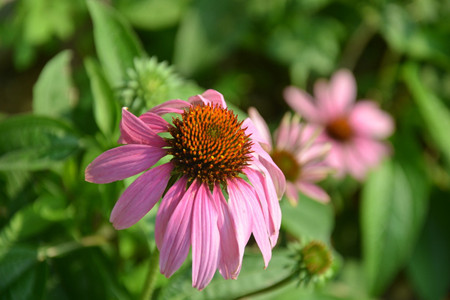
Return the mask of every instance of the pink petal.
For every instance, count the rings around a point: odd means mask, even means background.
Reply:
[[[252,140],[253,141],[258,143],[266,152],[271,150],[271,144],[267,143],[267,140],[262,136],[261,135],[258,129],[250,118],[246,118],[243,122],[241,126],[245,131],[245,134],[250,136]]]
[[[385,143],[370,139],[368,138],[358,137],[353,140],[354,147],[358,149],[358,152],[361,158],[371,167],[375,166],[380,163],[381,159],[389,153],[389,149]]]
[[[266,122],[265,121],[256,109],[252,107],[251,106],[248,110],[248,112],[249,116],[255,126],[256,129],[263,142],[269,146],[268,151],[270,151],[272,142],[270,132]],[[251,138],[254,138],[253,134]]]
[[[299,154],[296,159],[298,160],[301,165],[305,165],[305,164],[316,161],[321,160],[328,154],[331,148],[331,144],[329,143],[315,143],[304,152]]]
[[[133,144],[131,145],[126,145],[111,149],[103,153],[87,166],[85,173],[85,180],[89,182],[98,183],[108,183],[119,180],[135,175],[151,167],[160,159],[165,156],[167,151],[163,149],[146,145]]]
[[[218,265],[219,249],[220,240],[219,231],[217,225],[218,216],[214,204],[214,200],[207,183],[202,183],[194,200],[194,204],[192,218],[192,230],[191,234],[192,246],[192,286],[201,290],[210,282],[213,277]]]
[[[355,179],[362,181],[365,177],[367,172],[370,167],[363,159],[360,154],[357,147],[354,147],[354,145],[346,145],[345,150],[343,153],[344,155],[346,165],[349,172]]]
[[[160,253],[160,272],[169,278],[182,264],[187,257],[191,243],[192,221],[192,217],[194,201],[201,183],[195,180],[188,189],[175,209],[167,225]]]
[[[219,106],[223,108],[227,108],[226,102],[225,101],[223,95],[215,90],[211,89],[208,89],[201,95],[203,98],[209,100],[210,103],[219,105]]]
[[[263,172],[266,176],[270,176],[272,180],[275,187],[278,199],[281,199],[285,191],[286,185],[286,181],[285,177],[283,173],[273,161],[271,157],[267,154],[262,154],[261,150],[254,151],[258,153],[257,154],[261,155],[259,158],[260,165],[258,166]],[[255,165],[259,163],[253,162]],[[262,169],[261,165],[264,167]]]
[[[230,211],[235,223],[239,248],[240,257],[242,257],[244,253],[244,249],[250,237],[252,230],[252,221],[251,210],[248,208],[247,201],[244,200],[242,194],[234,185],[236,184],[230,185],[231,181],[229,180],[227,185],[227,189],[229,197],[228,203]]]
[[[281,211],[279,203],[273,183],[270,176],[266,177],[258,171],[254,170],[250,168],[246,168],[244,172],[247,176],[250,182],[253,186],[258,195],[263,213],[269,232],[269,236],[272,247],[275,246],[277,241],[281,224]]]
[[[299,194],[297,187],[292,183],[291,182],[287,182],[286,188],[286,192],[285,194],[288,200],[291,204],[291,205],[296,206],[298,203],[299,197],[298,193]]]
[[[182,100],[177,99],[175,100],[170,100],[163,103],[152,108],[149,112],[151,112],[160,116],[169,113],[176,113],[181,114],[191,105],[187,102]]]
[[[340,143],[336,143],[335,141],[331,142],[332,146],[329,153],[328,154],[325,159],[326,163],[335,170],[335,171],[334,175],[338,178],[342,178],[347,172],[347,168],[344,154],[345,150],[344,148],[345,146]]]
[[[297,186],[300,191],[304,194],[311,198],[319,201],[323,203],[327,203],[331,200],[329,196],[323,189],[316,185],[311,183],[305,182],[297,182]]]
[[[159,250],[163,249],[162,248],[163,242],[167,226],[170,219],[174,211],[179,203],[186,192],[186,188],[188,179],[185,175],[178,180],[174,184],[167,192],[164,196],[159,207],[158,212],[156,217],[155,228],[155,238],[156,244]]]
[[[295,87],[291,86],[284,89],[284,97],[288,105],[296,112],[310,122],[320,122],[320,115],[317,109],[314,105],[314,100],[310,95],[303,91]]]
[[[356,98],[356,84],[355,79],[353,75],[349,70],[341,69],[334,74],[331,79],[330,84],[330,96],[332,97],[333,105],[337,115],[346,115],[351,107]]]
[[[124,107],[122,110],[122,119],[120,125],[121,137],[119,140],[120,143],[133,144],[145,144],[157,147],[163,147],[167,145],[164,139],[159,136],[154,132],[141,120],[137,117],[131,113]]]
[[[290,148],[287,146],[291,143],[290,139],[289,141],[291,128],[290,123],[290,114],[286,113],[282,119],[282,120],[278,128],[275,133],[276,147],[276,149],[281,150],[288,150],[285,148]]]
[[[268,229],[265,222],[262,210],[254,189],[246,182],[240,178],[227,180],[228,192],[230,196],[230,203],[232,198],[234,202],[239,201],[245,203],[247,212],[251,215],[251,230],[260,249],[264,259],[265,267],[267,267],[271,257],[271,246],[268,233]]]
[[[301,180],[312,182],[316,182],[325,179],[328,175],[329,174],[333,173],[334,170],[330,167],[326,165],[323,163],[315,163],[317,164],[307,165],[302,167]]]
[[[169,123],[160,116],[156,114],[151,112],[148,112],[143,114],[138,118],[140,119],[153,131],[156,133],[167,132],[170,126]]]
[[[320,79],[315,82],[314,87],[314,94],[316,98],[317,102],[317,108],[322,120],[325,122],[332,120],[340,116],[336,108],[333,97],[331,94],[330,88],[328,82],[322,79]]]
[[[124,192],[116,203],[113,209],[110,217],[110,221],[116,229],[124,229],[133,225],[137,222],[150,211],[162,195],[170,178],[170,174],[173,168],[173,164],[167,163],[151,169],[135,180]]]
[[[358,101],[355,105],[349,117],[349,121],[352,127],[359,135],[376,138],[385,138],[389,136],[393,133],[394,129],[394,124],[393,120],[391,116],[385,112],[381,110],[375,102],[366,100],[367,101]]]
[[[239,253],[239,246],[237,236],[236,227],[232,216],[219,184],[215,184],[213,192],[214,203],[216,204],[218,213],[218,224],[220,235],[220,248],[219,271],[225,279],[236,279],[238,275],[242,261],[242,257]]]

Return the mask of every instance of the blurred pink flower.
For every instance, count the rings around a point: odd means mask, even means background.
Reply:
[[[389,147],[382,140],[393,134],[394,126],[393,120],[390,115],[382,111],[375,102],[368,100],[362,100],[355,103],[356,93],[356,83],[352,73],[346,70],[339,70],[332,77],[329,83],[323,80],[317,81],[314,87],[315,101],[309,94],[295,87],[289,87],[285,89],[285,99],[292,109],[301,115],[309,122],[324,129],[318,140],[323,141],[330,141],[332,146],[326,162],[337,170],[336,175],[340,177],[347,173],[359,180],[364,179],[368,170],[379,164],[382,158],[389,153]]]
[[[215,90],[208,90],[201,95],[191,97],[188,101],[172,100],[157,106],[138,118],[126,109],[122,109],[121,134],[119,141],[125,145],[107,151],[95,159],[86,169],[85,176],[87,181],[95,183],[107,183],[123,179],[144,171],[123,193],[113,208],[110,219],[116,229],[124,229],[136,223],[162,198],[155,223],[155,240],[160,253],[160,271],[169,278],[182,265],[192,245],[192,286],[200,290],[210,282],[217,268],[225,279],[236,279],[240,271],[245,246],[252,233],[262,253],[266,268],[271,258],[271,250],[277,241],[281,219],[279,201],[285,189],[285,179],[281,171],[259,144],[252,141],[253,127],[250,119],[239,122],[235,114],[228,109],[222,95]],[[168,113],[178,114],[171,125],[160,116]],[[171,161],[152,168],[154,164],[166,155],[171,155]],[[166,133],[169,138],[162,138],[158,133]],[[242,178],[243,174],[248,178],[248,182]],[[224,195],[224,190],[228,196],[228,201]]]
[[[285,114],[278,129],[274,133],[275,142],[273,145],[271,136],[267,124],[255,108],[249,108],[249,115],[256,127],[263,141],[262,145],[270,154],[273,160],[283,172],[286,178],[286,196],[291,204],[296,205],[299,198],[299,191],[308,196],[321,202],[327,203],[330,199],[329,195],[320,187],[315,183],[325,178],[333,169],[326,165],[323,161],[330,149],[330,143],[320,143],[316,142],[316,137],[320,131],[315,130],[312,126],[300,122],[300,118],[295,114],[292,118],[290,113]]]

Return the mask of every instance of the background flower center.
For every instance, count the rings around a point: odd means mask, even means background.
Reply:
[[[188,175],[192,179],[197,178],[206,182],[214,182],[218,181],[222,182],[229,178],[238,176],[246,165],[248,165],[251,143],[249,137],[241,127],[242,122],[239,122],[236,115],[231,111],[216,105],[197,105],[191,107],[182,114],[182,118],[173,120],[173,126],[169,131],[173,138],[167,140],[171,148],[168,153],[174,156],[172,160],[178,172]]]
[[[294,156],[289,152],[282,150],[275,150],[271,155],[272,158],[275,163],[282,171],[285,176],[287,181],[291,181],[292,182],[296,180],[300,174],[301,168]]]
[[[330,122],[326,127],[326,131],[328,135],[332,138],[343,142],[349,140],[353,135],[353,131],[346,117],[340,117]]]

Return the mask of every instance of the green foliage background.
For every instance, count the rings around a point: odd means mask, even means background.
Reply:
[[[253,299],[447,299],[450,289],[450,144],[450,0],[378,0],[364,1],[342,0],[215,0],[5,0],[0,5],[0,299],[135,299],[141,296],[153,246],[155,209],[136,225],[124,231],[115,231],[108,221],[110,212],[119,195],[132,180],[96,186],[84,181],[84,168],[100,153],[117,145],[120,106],[128,105],[137,113],[170,99],[188,97],[209,88],[220,90],[242,118],[250,105],[256,107],[274,130],[287,108],[282,97],[283,87],[293,84],[310,92],[316,78],[327,77],[342,66],[353,71],[358,84],[358,98],[374,99],[395,118],[396,131],[390,140],[394,154],[371,173],[365,182],[359,183],[350,178],[340,182],[331,178],[322,184],[332,197],[332,204],[322,205],[302,195],[298,206],[291,208],[285,199],[281,203],[283,214],[282,234],[267,270],[262,270],[262,259],[253,245],[248,247],[241,273],[237,281],[225,281],[218,275],[202,293],[191,288],[189,261],[169,280],[158,273],[152,298],[157,299],[238,299],[246,295]],[[334,249],[333,278],[308,287],[300,286],[294,281],[270,290],[265,290],[286,278],[296,263],[292,256],[296,244],[319,239]]]

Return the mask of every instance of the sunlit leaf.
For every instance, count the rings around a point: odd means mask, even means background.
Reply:
[[[94,116],[97,124],[100,129],[106,136],[110,136],[116,131],[119,112],[119,106],[115,99],[114,94],[104,75],[103,71],[95,60],[91,59],[85,59],[85,66],[89,77],[94,100],[93,105]]]
[[[77,137],[73,130],[66,124],[60,121],[46,117],[30,115],[24,115],[8,118],[0,123],[0,170],[18,169],[31,170],[43,169],[50,167],[56,162],[61,161],[74,154],[79,147],[79,142]]]
[[[396,160],[386,160],[376,171],[370,175],[365,184],[362,195],[361,216],[363,251],[364,264],[368,289],[373,296],[381,294],[410,256],[426,214],[428,198],[428,184],[422,170],[418,168],[409,160]]]
[[[436,145],[439,148],[447,162],[447,163],[450,168],[450,136],[449,132],[450,124],[450,111],[441,100],[437,98],[434,94],[423,85],[419,75],[419,69],[417,65],[410,63],[405,66],[403,71],[404,78],[420,113],[421,113],[425,125],[430,136]]]
[[[66,116],[74,106],[75,102],[75,94],[71,76],[70,61],[72,57],[72,51],[67,50],[60,53],[47,63],[40,75],[38,80],[35,85],[33,91],[33,112],[36,114],[57,117]]]
[[[92,18],[94,27],[94,40],[98,57],[111,84],[115,87],[119,85],[123,79],[127,68],[133,67],[133,57],[139,57],[144,55],[144,51],[136,35],[131,28],[122,15],[118,14],[113,8],[99,1],[88,0],[88,8]]]
[[[290,233],[294,235],[298,238],[315,239],[328,242],[333,228],[333,211],[331,206],[323,204],[313,200],[306,196],[300,194],[300,199],[297,206],[293,207],[286,199],[281,200],[282,216],[282,227]]]

